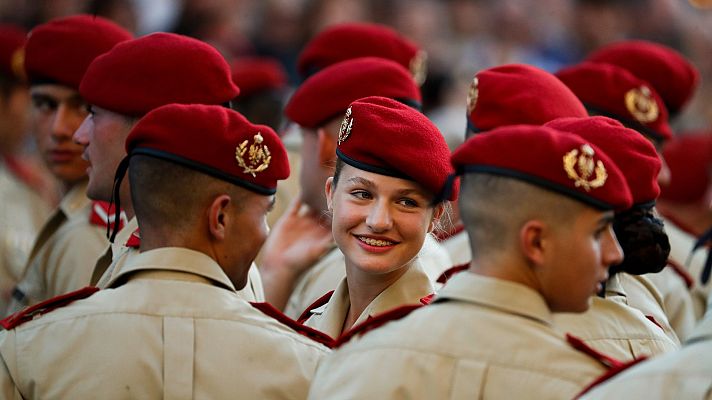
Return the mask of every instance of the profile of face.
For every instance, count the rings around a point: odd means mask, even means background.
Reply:
[[[87,115],[87,106],[77,91],[65,86],[54,84],[41,84],[30,87],[31,107],[31,124],[36,137],[38,148],[43,159],[54,176],[66,184],[73,184],[85,178],[86,174],[87,163],[81,158],[83,147],[73,142],[72,136]]]
[[[623,253],[617,241],[612,227],[613,211],[603,212],[586,206],[576,217],[564,226],[548,226],[539,240],[543,250],[542,267],[538,272],[541,292],[545,298],[551,310],[557,312],[584,312],[589,308],[592,297],[601,291],[603,283],[608,279],[608,269],[611,265],[618,264],[623,261]]]
[[[347,268],[355,268],[360,271],[371,274],[386,274],[396,271],[405,266],[415,258],[423,245],[427,233],[432,229],[435,222],[442,212],[442,208],[430,206],[433,196],[414,181],[372,173],[344,164],[335,185],[333,178],[327,180],[325,190],[329,208],[332,212],[332,231],[336,244],[345,256]]]
[[[87,194],[89,198],[96,200],[110,201],[112,195],[114,176],[119,164],[126,154],[124,144],[127,136],[133,126],[132,119],[97,106],[89,106],[89,113],[74,134],[73,140],[84,147],[82,158],[87,161],[89,165],[87,169],[89,179]]]

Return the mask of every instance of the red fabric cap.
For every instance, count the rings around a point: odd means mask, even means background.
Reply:
[[[625,127],[616,120],[601,116],[582,118],[562,118],[549,122],[545,126],[579,135],[584,139],[602,149],[615,163],[626,178],[632,195],[634,204],[643,204],[653,202],[661,192],[657,179],[661,166],[661,161],[653,144],[636,131]]]
[[[25,70],[31,82],[44,81],[54,82],[78,89],[81,80],[89,64],[98,56],[108,51],[118,43],[133,38],[129,32],[107,19],[98,16],[82,15],[77,15],[54,20],[38,26],[29,33],[25,49]]]
[[[150,112],[138,122],[127,137],[126,150],[128,154],[145,154],[173,161],[185,166],[241,186],[260,194],[275,194],[278,180],[286,179],[289,175],[289,166],[286,151],[276,133],[268,126],[252,124],[243,116],[237,112],[221,106],[211,105],[188,105],[173,104],[160,107]]]
[[[450,152],[442,135],[435,125],[424,115],[410,107],[389,98],[372,96],[355,101],[348,108],[340,129],[337,150],[337,156],[346,163],[354,167],[370,172],[412,180],[416,182],[436,196],[441,194],[449,175],[454,171],[449,162]],[[457,190],[452,190],[452,196],[446,200],[456,200]]]
[[[663,155],[670,170],[671,177],[670,183],[662,188],[661,198],[672,201],[685,204],[694,203],[702,199],[712,184],[712,132],[693,132],[674,137],[664,148]]]
[[[585,62],[561,70],[555,74],[575,93],[592,113],[604,115],[618,120],[630,127],[659,140],[669,140],[672,136],[672,132],[668,122],[668,115],[667,110],[662,100],[649,84],[623,69],[614,65]]]
[[[511,64],[487,69],[477,73],[471,85],[468,97],[468,128],[475,132],[487,131],[501,126],[521,124],[541,125],[551,120],[562,117],[584,117],[588,115],[584,107],[575,95],[553,75],[541,69],[527,65]]]
[[[468,173],[483,173],[503,176],[524,181],[559,193],[600,209],[626,210],[632,205],[632,197],[627,183],[621,171],[609,157],[599,148],[576,135],[546,127],[527,125],[514,125],[496,129],[484,134],[471,137],[453,153],[451,162],[459,174]]]
[[[251,57],[247,58],[241,58],[235,61],[231,65],[232,80],[240,89],[240,94],[242,98],[259,92],[284,88],[287,82],[286,72],[283,66],[275,59],[263,57]]]
[[[22,64],[16,65],[22,62],[22,48],[25,43],[26,33],[21,27],[7,24],[0,24],[0,73],[17,78],[24,78],[24,71],[21,67]]]
[[[297,64],[298,73],[304,78],[330,65],[345,60],[362,57],[377,57],[395,61],[408,70],[419,84],[424,81],[426,72],[426,54],[414,43],[407,39],[391,28],[383,25],[366,23],[348,23],[332,26],[322,31],[309,41],[299,57]]]
[[[587,57],[587,61],[606,63],[616,65],[627,70],[637,77],[649,83],[660,95],[671,114],[677,114],[684,105],[690,100],[699,82],[699,71],[685,57],[673,49],[656,43],[639,40],[628,40],[614,43],[600,48]]]
[[[172,103],[220,105],[228,102],[237,96],[239,90],[232,81],[228,63],[218,51],[207,43],[186,36],[169,33],[156,33],[119,44],[110,51],[97,58],[89,67],[80,86],[80,92],[87,102],[120,114],[131,116],[141,116],[153,109],[163,105]]]
[[[393,61],[372,57],[365,57],[345,61],[329,66],[306,80],[293,94],[285,108],[285,115],[301,126],[314,129],[334,118],[342,115],[350,103],[361,98],[371,96],[380,96],[395,99],[419,108],[422,100],[420,90],[406,70]]]

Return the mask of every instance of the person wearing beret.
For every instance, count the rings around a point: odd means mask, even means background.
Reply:
[[[108,203],[92,202],[86,196],[88,163],[82,159],[82,147],[72,141],[72,136],[87,114],[86,103],[78,91],[81,79],[92,60],[109,50],[118,43],[132,38],[130,33],[107,19],[85,15],[77,15],[53,20],[38,26],[30,32],[25,46],[24,68],[30,82],[31,110],[31,124],[37,139],[37,147],[50,171],[61,183],[64,196],[58,207],[46,222],[38,236],[21,279],[13,290],[11,303],[5,313],[14,312],[26,306],[84,286],[89,282],[93,265],[107,244],[106,238]]]
[[[621,262],[623,255],[612,230],[613,210],[629,208],[632,201],[628,186],[620,170],[601,150],[578,136],[548,128],[530,125],[511,125],[471,137],[452,154],[451,161],[458,176],[462,176],[458,205],[471,241],[473,258],[468,270],[453,276],[437,294],[430,304],[400,315],[377,329],[355,337],[321,361],[309,393],[309,399],[471,398],[490,399],[514,398],[549,399],[571,399],[605,371],[622,365],[618,361],[595,351],[579,340],[558,330],[551,312],[585,312],[607,276],[607,267]]]
[[[80,85],[80,92],[89,104],[91,111],[74,135],[74,141],[84,146],[84,157],[90,164],[87,195],[95,200],[112,201],[112,195],[117,194],[120,205],[129,219],[128,224],[116,234],[112,244],[94,266],[92,283],[104,288],[110,278],[117,273],[124,258],[137,252],[140,233],[134,234],[137,227],[128,182],[124,182],[119,188],[115,188],[114,177],[120,162],[125,155],[124,143],[129,131],[141,116],[162,105],[174,103],[220,105],[229,106],[230,101],[239,94],[239,90],[231,80],[229,66],[220,53],[208,44],[185,36],[168,33],[155,33],[121,43],[89,65]],[[249,280],[245,290],[240,292],[249,300],[263,300],[263,294],[259,273],[255,267],[250,269]],[[197,132],[196,140],[201,140]],[[143,62],[136,63],[137,58]]]
[[[419,255],[427,236],[436,226],[446,207],[446,201],[436,201],[452,169],[448,161],[450,152],[442,134],[422,113],[397,101],[385,97],[371,96],[351,103],[341,123],[336,153],[338,158],[333,176],[326,181],[325,191],[329,211],[332,215],[332,235],[345,260],[345,276],[337,286],[305,310],[298,320],[336,339],[343,333],[374,316],[403,305],[425,303],[434,290],[433,284],[421,263]],[[454,190],[452,195],[442,200],[454,200],[457,194]]]
[[[105,290],[89,286],[24,311],[0,322],[8,330],[0,334],[0,397],[7,399],[88,398],[124,399],[189,398],[304,399],[317,362],[329,349],[277,321],[239,296],[237,292],[245,286],[251,264],[267,234],[266,213],[271,208],[278,181],[290,175],[286,152],[275,132],[267,126],[252,124],[240,114],[223,106],[170,104],[152,110],[133,127],[126,140],[128,175],[135,212],[141,234],[140,253],[128,259]],[[201,145],[196,147],[196,131],[202,135]]]
[[[324,188],[325,181],[333,175],[340,127],[345,112],[351,102],[367,96],[381,96],[394,99],[416,110],[421,106],[421,93],[408,72],[394,61],[373,57],[362,57],[337,63],[326,68],[307,79],[291,97],[285,109],[286,116],[300,128],[302,139],[300,177],[301,195],[274,227],[261,253],[260,268],[264,280],[267,300],[293,318],[298,318],[306,308],[326,293],[334,289],[345,276],[344,255],[334,244]],[[427,235],[419,258],[423,267],[433,281],[452,264],[446,251],[439,246],[431,235]],[[383,149],[397,153],[397,148]]]
[[[26,114],[29,109],[29,95],[22,68],[17,62],[25,42],[26,32],[18,26],[2,24],[0,28],[0,219],[1,223],[0,228],[0,310],[5,311],[11,297],[12,290],[22,274],[35,238],[52,209],[49,203],[41,194],[41,181],[37,179],[32,167],[34,163],[27,162],[22,150],[27,134]]]
[[[616,213],[612,228],[625,256],[623,262],[609,267],[609,277],[605,284],[606,288],[593,298],[591,309],[582,314],[555,314],[555,322],[562,330],[572,333],[599,351],[622,360],[630,360],[662,354],[679,348],[679,342],[670,338],[662,327],[657,325],[653,316],[646,316],[639,310],[626,305],[626,292],[620,289],[619,273],[623,271],[633,274],[642,271],[647,274],[654,269],[661,270],[665,267],[670,248],[661,222],[655,215],[653,207],[660,191],[657,178],[661,163],[653,145],[634,130],[624,127],[620,122],[606,117],[598,116],[578,118],[562,118],[551,121],[546,126],[577,135],[605,151],[617,165],[627,180],[633,199],[633,207]]]
[[[637,131],[655,145],[662,163],[658,178],[659,185],[665,187],[670,182],[670,172],[662,153],[663,144],[672,138],[672,131],[668,122],[668,113],[663,100],[651,85],[623,68],[612,64],[588,62],[583,62],[560,70],[556,74],[581,100],[592,115],[602,115],[618,120],[626,126]],[[647,315],[651,315],[667,330],[672,328],[677,336],[684,336],[691,328],[688,322],[692,320],[691,294],[686,289],[684,282],[674,268],[665,268],[660,272],[655,265],[651,264],[649,272],[659,272],[646,274],[639,266],[632,274],[625,271],[619,277],[622,289],[626,292],[628,304],[641,310]],[[669,289],[675,288],[662,293],[661,288]],[[659,285],[654,282],[662,281]]]

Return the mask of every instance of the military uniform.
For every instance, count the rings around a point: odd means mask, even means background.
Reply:
[[[86,197],[86,181],[74,186],[63,198],[58,208],[43,227],[35,243],[23,276],[12,293],[13,299],[6,314],[15,312],[25,307],[58,295],[84,287],[89,283],[93,266],[96,259],[107,244],[105,223],[91,223],[91,216],[96,206],[105,211],[100,204],[94,203]]]
[[[363,311],[354,324],[355,326],[376,315],[407,304],[419,304],[424,297],[433,294],[434,288],[429,277],[424,271],[417,258],[411,264],[402,276],[377,296]],[[348,283],[345,277],[338,285],[329,298],[327,303],[319,305],[305,312],[304,319],[304,324],[325,333],[333,338],[337,338],[341,335],[350,307]]]
[[[606,369],[602,364],[570,347],[553,325],[552,316],[543,298],[537,292],[522,285],[466,272],[456,275],[438,294],[433,304],[417,310],[401,320],[390,323],[345,345],[326,358],[320,365],[309,392],[309,399],[366,399],[404,398],[421,399],[470,398],[492,399],[511,398],[572,398]]]
[[[439,241],[440,245],[447,251],[452,261],[453,265],[460,265],[471,262],[472,257],[469,239],[466,231],[462,230],[444,239]]]
[[[294,332],[255,309],[236,295],[234,286],[216,263],[204,254],[182,248],[162,248],[135,255],[129,259],[107,289],[3,333],[0,337],[0,353],[3,363],[0,369],[2,398],[93,398],[99,393],[101,398],[304,398],[317,362],[328,351],[323,346]],[[57,345],[57,336],[62,338],[61,345]]]
[[[0,213],[0,221],[2,221],[0,231],[0,310],[4,311],[10,303],[12,291],[16,284],[21,278],[35,239],[43,224],[51,213],[51,207],[36,193],[21,181],[6,167],[4,162],[0,158]]]
[[[689,336],[697,321],[695,301],[691,292],[691,286],[694,285],[694,281],[685,270],[678,270],[669,264],[660,273],[646,274],[645,278],[649,280],[655,287],[662,297],[665,313],[668,318],[670,325],[680,340],[684,341]],[[690,287],[685,278],[689,278]],[[686,277],[680,276],[685,273]]]

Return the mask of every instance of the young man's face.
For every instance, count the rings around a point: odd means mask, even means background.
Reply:
[[[84,101],[76,90],[56,84],[33,85],[30,89],[31,103],[31,122],[40,153],[53,175],[66,184],[72,184],[84,179],[86,175],[87,163],[81,158],[83,147],[73,142],[72,137],[75,131],[81,124],[88,112]]]

